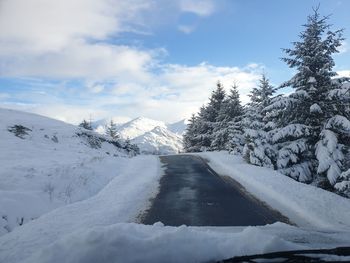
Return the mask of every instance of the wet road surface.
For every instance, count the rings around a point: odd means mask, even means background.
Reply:
[[[165,169],[165,174],[160,181],[160,191],[153,201],[151,207],[142,217],[142,223],[147,224],[151,224],[160,221],[166,225],[175,226],[183,225],[198,226],[236,226],[259,225],[271,224],[278,221],[287,222],[288,220],[279,213],[271,209],[246,193],[239,184],[232,180],[228,180],[218,175],[199,157],[190,155],[174,155],[159,157]]]

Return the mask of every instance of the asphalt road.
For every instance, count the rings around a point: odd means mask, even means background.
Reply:
[[[160,191],[153,201],[151,207],[142,217],[141,221],[145,224],[151,224],[160,221],[166,225],[175,226],[183,225],[198,226],[237,226],[260,225],[270,224],[278,221],[285,222],[289,220],[277,212],[272,210],[245,192],[243,188],[236,182],[232,180],[228,180],[218,175],[200,158],[196,156],[186,155],[173,155],[171,156],[162,156],[160,159],[165,168],[165,174],[160,181]]]

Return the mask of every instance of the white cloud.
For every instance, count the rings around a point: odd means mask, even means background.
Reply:
[[[349,77],[350,79],[350,70],[339,70],[341,71],[337,71],[338,76],[336,77]]]
[[[242,101],[247,102],[249,92],[256,84],[263,69],[262,65],[248,66],[244,68],[232,67],[219,67],[204,63],[194,66],[189,66],[173,64],[162,64],[157,72],[148,72],[145,79],[136,79],[110,80],[107,86],[101,87],[103,83],[91,81],[84,85],[96,93],[86,93],[81,87],[80,94],[73,93],[69,103],[65,103],[65,98],[57,97],[57,90],[62,91],[62,85],[47,90],[48,94],[40,96],[34,95],[32,91],[28,90],[28,94],[18,94],[18,98],[29,97],[33,104],[20,107],[23,109],[73,123],[77,123],[91,114],[94,119],[120,115],[132,117],[143,116],[166,121],[176,121],[183,118],[187,118],[193,113],[197,112],[200,106],[207,101],[218,80],[222,82],[228,92],[234,82],[238,84]],[[66,84],[66,89],[69,90],[69,84]]]
[[[338,49],[339,53],[337,54],[343,54],[347,52],[348,52],[349,49],[348,44],[346,41],[343,41],[342,44]]]
[[[178,30],[186,34],[189,34],[193,32],[196,28],[196,26],[194,25],[179,25],[178,28]]]
[[[100,93],[104,90],[104,86],[102,85],[96,84],[98,85],[94,85],[88,86],[89,91],[93,93]]]
[[[247,94],[254,85],[261,72],[261,66],[256,64],[249,65],[245,68],[231,67],[220,67],[204,63],[192,66],[165,63],[160,60],[166,51],[162,49],[146,50],[139,47],[113,44],[110,38],[117,39],[119,33],[129,31],[136,32],[147,27],[146,13],[160,7],[165,2],[158,0],[58,0],[0,0],[0,76],[11,78],[26,77],[29,84],[27,90],[0,97],[1,106],[24,109],[76,124],[91,114],[96,118],[120,115],[134,117],[142,115],[158,119],[173,121],[186,117],[197,110],[205,102],[219,79],[223,82],[228,90],[235,80],[239,86],[243,101],[247,102]],[[214,0],[179,0],[175,1],[164,1],[174,8],[174,13],[189,12],[202,17],[210,16],[215,10]],[[45,79],[66,80],[68,84],[45,83]],[[178,29],[189,34],[194,28],[187,26]],[[81,83],[75,87],[68,82],[73,79]],[[10,101],[22,101],[25,103],[14,103]],[[40,84],[40,89],[34,87]]]
[[[182,11],[187,12],[193,13],[199,16],[208,16],[212,14],[215,10],[215,6],[213,1],[211,0],[181,0],[180,3],[180,7]]]
[[[0,5],[0,76],[11,77],[26,76],[60,78],[74,78],[89,77],[87,78],[118,76],[127,76],[139,78],[144,76],[143,72],[146,65],[150,64],[156,51],[144,51],[134,47],[109,44],[108,39],[112,36],[116,37],[120,32],[133,31],[138,26],[142,26],[143,13],[152,7],[153,1],[131,0],[41,0],[1,0]]]
[[[130,0],[126,1],[114,0],[62,0],[58,1],[54,0],[2,0],[0,4],[0,31],[1,51],[14,51],[23,53],[34,52],[41,54],[45,52],[58,51],[81,39],[87,39],[100,40],[104,39],[111,34],[127,31],[130,22],[137,23],[137,18],[142,10],[149,8],[151,4],[146,4],[140,0]]]
[[[200,16],[207,16],[213,13],[215,6],[212,0],[177,0],[176,2],[155,0],[58,0],[1,0],[0,5],[0,76],[7,77],[38,77],[61,78],[145,78],[147,68],[153,66],[158,57],[164,54],[164,50],[160,49],[152,50],[144,50],[137,47],[117,45],[110,42],[111,38],[116,39],[119,33],[128,31],[133,32],[139,32],[143,27],[146,31],[148,26],[147,18],[151,18],[153,10],[157,10],[158,14],[162,14],[161,10],[166,10],[169,14],[168,6],[173,8],[172,13],[190,12]],[[184,32],[189,33],[196,29],[192,26],[178,26]]]
[[[20,57],[11,57],[2,60],[9,63],[0,63],[0,70],[3,76],[11,77],[28,76],[58,78],[98,78],[119,77],[124,78],[128,77],[137,78],[144,78],[146,69],[151,63],[154,58],[153,53],[157,52],[148,52],[131,48],[127,46],[115,46],[103,44],[89,44],[82,42],[76,42],[57,52],[50,52],[39,56],[33,55],[23,55]]]
[[[240,93],[242,97],[243,103],[248,101],[247,95],[254,86],[259,78],[263,68],[262,66],[257,66],[253,68],[248,66],[242,69],[237,67],[219,67],[207,64],[206,62],[199,65],[191,67],[179,65],[169,65],[165,67],[163,75],[159,77],[164,83],[165,86],[171,85],[173,91],[174,90],[180,92],[179,97],[184,100],[202,102],[210,95],[211,90],[213,90],[217,81],[220,80],[224,85],[228,91],[235,81],[238,84]]]

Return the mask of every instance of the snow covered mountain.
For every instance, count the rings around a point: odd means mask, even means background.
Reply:
[[[159,127],[166,128],[166,124],[164,122],[150,119],[148,118],[143,117],[139,117],[137,118],[132,120],[120,126],[118,129],[119,136],[124,139],[133,139],[146,133],[152,130],[156,127]]]
[[[178,135],[182,136],[184,133],[186,129],[187,125],[187,121],[188,120],[184,119],[177,122],[170,124],[167,125],[167,128],[172,132]]]
[[[122,125],[131,120],[130,118],[121,116],[113,116],[115,117],[104,119],[102,119],[95,121],[92,122],[91,125],[94,130],[95,131],[101,134],[105,134],[106,130],[106,124],[107,126],[110,122],[112,120],[116,125],[118,127],[122,126]]]
[[[182,137],[170,131],[166,128],[158,126],[153,129],[131,140],[132,143],[136,144],[140,148],[140,152],[144,154],[171,154],[178,153],[182,151]]]
[[[139,117],[122,124],[118,123],[113,119],[117,124],[118,135],[123,139],[130,139],[131,142],[138,145],[142,153],[147,154],[173,154],[182,151],[182,136],[186,128],[185,120],[170,124],[167,124],[161,121],[151,119],[143,117]],[[93,126],[96,131],[103,134],[105,131],[105,125],[109,123],[106,121],[101,121],[98,123],[104,123],[102,128],[102,124]]]

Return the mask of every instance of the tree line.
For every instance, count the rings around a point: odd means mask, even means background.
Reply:
[[[226,150],[236,154],[241,154],[248,163],[259,166],[270,167],[301,182],[310,183],[319,187],[350,197],[350,78],[337,78],[337,74],[333,69],[335,65],[332,55],[338,52],[343,40],[343,30],[331,30],[328,17],[321,16],[316,8],[313,14],[309,16],[298,41],[293,42],[293,48],[283,50],[287,56],[281,59],[296,73],[292,78],[276,88],[271,85],[267,77],[263,74],[258,85],[249,93],[250,101],[247,105],[242,105],[238,91],[238,87],[235,83],[227,95],[224,88],[220,81],[210,97],[209,103],[201,107],[198,113],[190,118],[184,138],[184,150],[190,152]],[[277,94],[278,89],[289,87],[292,91],[289,95]]]

